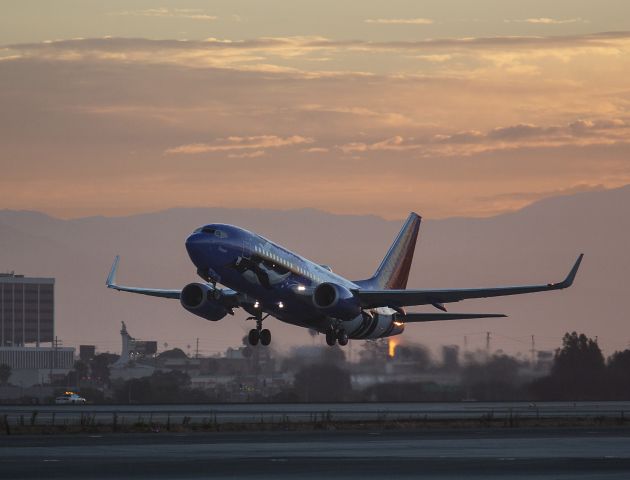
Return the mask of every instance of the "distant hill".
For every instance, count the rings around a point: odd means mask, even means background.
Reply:
[[[199,225],[212,222],[234,223],[257,232],[320,263],[332,265],[335,271],[354,279],[369,276],[376,267],[402,224],[372,216],[336,215],[315,210],[250,210],[215,208],[180,209],[123,217],[92,217],[70,220],[57,219],[37,212],[0,210],[0,271],[57,277],[57,333],[67,346],[94,342],[103,350],[119,350],[119,322],[124,319],[132,335],[187,349],[199,336],[202,353],[221,351],[227,346],[239,344],[249,326],[241,314],[213,324],[185,312],[177,302],[108,291],[103,284],[114,255],[121,254],[119,281],[127,284],[171,288],[198,280],[184,248],[185,237]],[[403,338],[432,345],[462,343],[466,334],[470,348],[482,346],[486,331],[492,331],[493,345],[514,351],[528,351],[531,334],[537,334],[537,348],[548,349],[559,345],[561,334],[570,329],[598,337],[607,354],[630,343],[630,320],[626,302],[630,297],[630,185],[619,189],[584,193],[543,200],[519,211],[490,218],[424,219],[408,287],[465,287],[557,281],[564,277],[579,252],[587,254],[574,287],[567,291],[518,297],[472,301],[449,305],[451,311],[507,313],[509,318],[436,323],[408,326]],[[270,319],[267,324],[273,331],[275,348],[313,342],[307,331]],[[422,215],[421,205],[413,206]]]

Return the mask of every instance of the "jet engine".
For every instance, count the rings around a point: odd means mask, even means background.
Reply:
[[[361,306],[358,299],[354,296],[350,290],[338,284],[326,282],[318,285],[313,293],[313,304],[324,313],[331,317],[343,320],[349,320],[355,318],[361,314]]]
[[[390,308],[384,307],[362,312],[362,314],[353,320],[344,323],[344,327],[351,338],[362,339],[373,339],[389,337],[401,334],[404,330],[405,324],[403,315]]]
[[[375,316],[378,322],[379,322],[379,326],[383,326],[385,333],[381,336],[388,337],[398,335],[403,333],[405,326],[404,320],[405,316],[397,312],[389,313],[387,312],[391,309],[385,308],[384,309],[377,309]],[[378,310],[384,311],[386,313],[378,313]]]
[[[199,283],[192,283],[185,286],[181,292],[180,299],[181,306],[190,312],[207,320],[214,321],[220,320],[228,314],[228,310],[214,296],[214,292],[213,288],[207,285]]]

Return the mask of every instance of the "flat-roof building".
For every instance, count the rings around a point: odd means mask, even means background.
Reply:
[[[4,364],[8,365],[13,369],[41,369],[45,370],[54,369],[72,369],[74,364],[74,359],[75,349],[71,347],[41,347],[37,348],[29,347],[5,347],[0,349],[0,364]]]
[[[44,342],[53,342],[54,336],[54,278],[27,277],[10,273],[0,273],[0,347],[10,347],[23,346],[28,343],[34,343],[38,346]]]

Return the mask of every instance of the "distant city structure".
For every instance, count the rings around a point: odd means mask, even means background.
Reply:
[[[0,273],[0,346],[5,347],[23,346],[28,343],[34,343],[38,346],[45,342],[54,342],[54,278],[27,277],[13,273]]]
[[[8,365],[11,369],[11,382],[25,386],[48,383],[64,377],[73,368],[75,349],[70,347],[62,347],[61,342],[55,339],[55,309],[54,294],[55,278],[29,277],[12,273],[0,273],[0,364]],[[50,347],[40,345],[50,342]]]
[[[442,346],[441,361],[434,362],[427,348],[402,342],[396,337],[366,342],[358,353],[359,361],[353,361],[343,351],[319,345],[301,346],[285,357],[269,349],[252,348],[243,338],[243,345],[227,349],[221,354],[209,357],[200,356],[198,338],[194,357],[179,348],[166,349],[157,355],[158,342],[141,340],[132,337],[125,322],[121,322],[121,354],[116,360],[112,353],[93,362],[98,357],[96,345],[82,344],[76,353],[74,348],[62,346],[62,342],[55,337],[54,278],[28,277],[12,273],[0,275],[0,363],[11,367],[7,385],[0,386],[0,402],[25,396],[41,400],[52,396],[55,388],[94,388],[110,396],[128,380],[152,377],[155,373],[180,372],[189,378],[190,386],[216,401],[245,401],[271,399],[287,401],[317,399],[317,389],[305,393],[303,376],[310,366],[338,369],[337,374],[347,377],[347,387],[356,394],[375,401],[381,398],[396,399],[399,393],[414,388],[418,398],[438,400],[463,398],[472,399],[476,394],[465,374],[471,365],[476,368],[493,361],[489,332],[485,333],[486,348],[477,352],[465,352],[464,360],[460,362],[460,348],[455,345]],[[520,362],[514,359],[512,372],[520,383],[544,376],[551,368],[554,353],[536,350],[533,335],[530,362]],[[129,388],[123,399],[130,402],[142,397],[142,392]],[[105,366],[106,374],[99,370],[109,357],[112,362]],[[83,364],[74,365],[79,358]],[[388,385],[384,391],[379,385]]]
[[[147,341],[137,340],[129,334],[125,323],[123,320],[120,332],[122,344],[120,357],[111,367],[111,378],[116,379],[127,380],[133,378],[141,378],[152,374],[155,370],[155,366],[150,362],[142,362],[146,359],[151,359],[153,355],[157,353],[157,341]]]
[[[95,357],[96,347],[95,345],[80,345],[79,348],[79,356],[80,360],[86,363],[90,362]]]

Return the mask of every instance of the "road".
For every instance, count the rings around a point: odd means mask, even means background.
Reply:
[[[229,423],[276,422],[310,422],[323,420],[342,421],[413,420],[419,419],[436,420],[468,420],[491,416],[499,420],[513,415],[521,418],[604,417],[611,418],[630,417],[630,402],[542,402],[535,404],[524,402],[461,402],[457,403],[369,403],[297,404],[222,404],[200,405],[58,405],[18,406],[0,405],[0,417],[6,415],[9,422],[14,425],[23,420],[28,423],[35,411],[37,424],[42,425],[81,422],[82,416],[89,415],[98,423],[111,424],[115,415],[116,421],[130,423],[139,421],[166,423],[181,423],[185,417],[190,424],[209,422],[219,424]]]
[[[0,478],[118,479],[123,478],[188,479],[199,478],[324,478],[421,478],[452,479],[466,478],[611,479],[630,479],[630,429],[550,429],[489,429],[339,432],[335,431],[307,432],[189,433],[11,436],[0,436]]]

